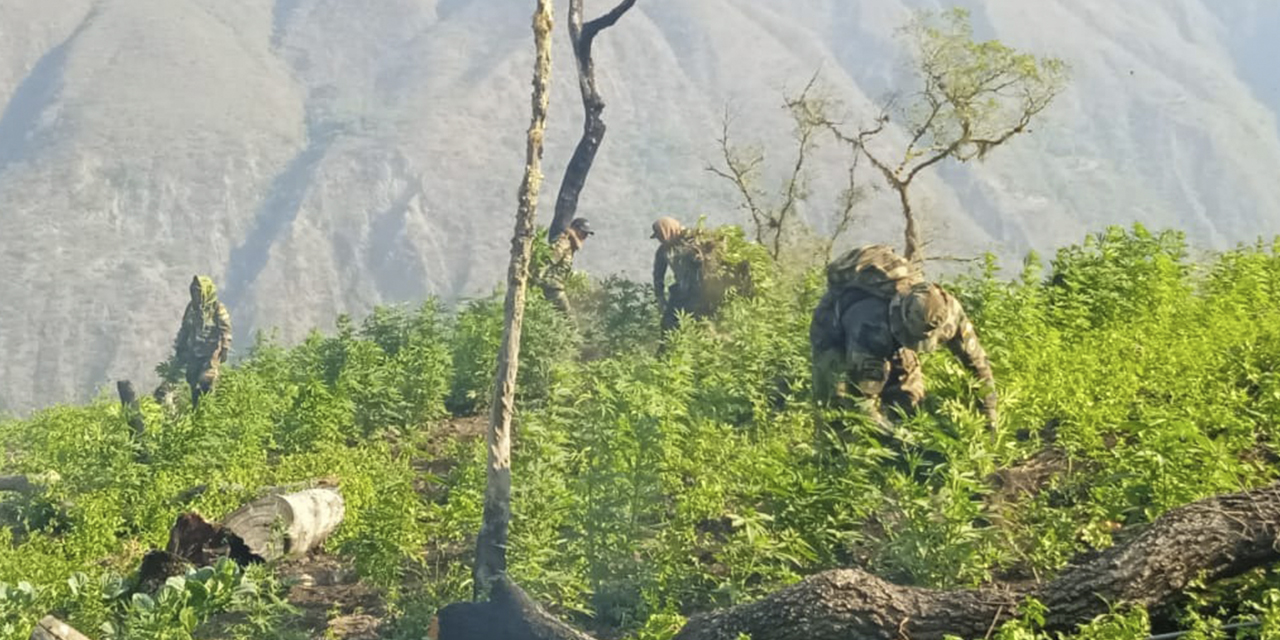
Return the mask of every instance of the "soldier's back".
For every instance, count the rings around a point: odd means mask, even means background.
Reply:
[[[856,349],[866,354],[881,358],[891,358],[898,347],[891,331],[889,316],[889,300],[872,295],[846,295],[841,298],[838,304],[839,312],[838,321],[841,332],[845,337],[847,348]]]

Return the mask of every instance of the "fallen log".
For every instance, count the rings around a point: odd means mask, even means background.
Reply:
[[[1066,631],[1109,611],[1112,605],[1126,603],[1152,607],[1174,599],[1196,578],[1214,582],[1280,561],[1277,533],[1280,529],[1280,486],[1279,482],[1264,488],[1213,497],[1170,511],[1125,542],[1061,571],[1057,578],[1040,586],[1002,585],[966,590],[942,590],[893,584],[857,568],[821,572],[754,602],[693,616],[675,640],[735,640],[743,633],[755,640],[818,640],[875,639],[942,640],[946,634],[969,638],[986,637],[993,628],[1018,615],[1018,605],[1031,596],[1047,606],[1046,630]],[[556,627],[535,633],[547,613],[520,605],[522,592],[513,583],[506,590],[515,595],[486,602],[451,604],[439,613],[439,640],[474,640],[485,637],[513,640],[580,640],[586,636]]]
[[[89,640],[87,637],[60,620],[52,616],[44,616],[37,624],[30,636],[30,640]]]
[[[144,556],[136,575],[135,590],[145,592],[154,592],[170,577],[183,575],[190,566],[206,566],[214,564],[219,557],[229,557],[242,567],[262,560],[255,556],[240,539],[217,523],[210,523],[198,514],[189,512],[180,514],[171,528],[166,548],[162,550],[153,549]]]
[[[317,546],[341,523],[344,513],[342,497],[336,489],[324,488],[279,495],[268,495],[245,505],[225,518],[221,523],[207,522],[199,513],[181,513],[170,530],[166,548],[152,550],[145,555],[137,573],[135,583],[139,591],[152,591],[170,577],[183,574],[189,566],[209,566],[222,557],[228,557],[241,566],[288,557],[301,556]]]
[[[319,545],[341,522],[345,514],[343,499],[337,490],[329,488],[317,488],[286,494],[269,495],[245,505],[222,520],[222,527],[242,541],[252,554],[266,561],[287,557],[300,557]]]

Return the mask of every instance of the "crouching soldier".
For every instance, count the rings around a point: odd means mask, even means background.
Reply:
[[[827,266],[828,289],[812,315],[810,334],[815,399],[820,407],[859,408],[884,431],[889,426],[881,408],[897,406],[910,415],[925,397],[925,384],[917,355],[945,345],[984,386],[983,410],[989,425],[994,430],[997,418],[997,396],[991,367],[973,326],[959,302],[939,285],[925,282],[918,268],[885,245],[868,245],[849,252]]]

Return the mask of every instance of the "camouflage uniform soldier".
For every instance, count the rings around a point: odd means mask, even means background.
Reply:
[[[653,284],[657,303],[662,312],[661,326],[664,333],[676,327],[678,323],[677,315],[678,311],[692,312],[695,282],[701,275],[696,258],[687,241],[686,232],[678,221],[670,217],[662,217],[653,223],[651,238],[658,240],[660,244],[655,254],[653,274]],[[681,267],[672,269],[675,280],[668,289],[666,283],[666,276],[668,268],[677,264]]]
[[[193,408],[197,407],[201,395],[211,392],[216,384],[220,364],[227,361],[232,337],[232,329],[229,314],[226,308],[217,298],[215,286],[210,278],[196,275],[190,285],[191,301],[186,308],[180,330],[175,341],[175,352],[169,363],[169,377],[176,377],[178,371],[185,373],[185,377],[191,388]]]
[[[983,404],[988,423],[994,428],[997,417],[997,398],[993,375],[986,355],[965,312],[957,300],[936,284],[926,283],[917,268],[884,245],[870,245],[853,250],[828,266],[828,290],[813,313],[810,330],[815,394],[820,406],[856,404],[882,427],[887,426],[881,405],[898,406],[910,414],[926,394],[917,354],[946,346],[983,384],[987,391]]]
[[[669,217],[663,217],[654,222],[652,238],[659,240],[660,245],[656,252],[654,262],[653,283],[656,300],[663,314],[661,323],[664,334],[678,326],[678,312],[684,312],[695,317],[706,317],[714,315],[731,291],[748,296],[755,294],[750,262],[744,259],[735,261],[727,260],[725,254],[727,237],[718,232],[710,232],[700,228],[686,229],[677,221]],[[668,287],[665,282],[668,269],[672,272],[675,281]]]
[[[566,315],[571,314],[571,308],[564,288],[573,271],[573,260],[577,251],[581,249],[588,237],[594,234],[585,218],[577,218],[572,221],[568,229],[557,237],[552,244],[550,261],[543,267],[537,279],[543,290],[544,296],[550,303]]]

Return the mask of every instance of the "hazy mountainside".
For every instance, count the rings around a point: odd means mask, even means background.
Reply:
[[[192,273],[210,273],[222,286],[243,352],[255,328],[279,326],[288,340],[342,312],[434,294],[450,299],[487,292],[502,277],[521,165],[531,62],[530,3],[514,0],[276,0],[0,0],[0,293],[0,410],[21,411],[42,403],[84,396],[116,377],[143,378],[171,347]],[[1272,67],[1280,25],[1280,8],[1268,0],[1131,0],[970,0],[979,34],[1066,59],[1075,67],[1073,85],[1034,130],[978,167],[946,169],[928,180],[922,203],[933,220],[946,220],[935,243],[953,253],[992,247],[1007,255],[1066,243],[1103,224],[1135,221],[1185,228],[1201,246],[1222,246],[1280,232],[1280,86]],[[916,2],[877,0],[643,0],[597,43],[597,62],[610,130],[581,203],[599,233],[579,257],[583,269],[644,274],[653,253],[647,223],[658,214],[739,221],[730,192],[706,173],[725,103],[734,105],[736,135],[785,156],[789,126],[779,106],[783,89],[799,87],[817,67],[859,119],[873,115],[867,103],[900,85],[903,57],[893,32]],[[544,223],[580,125],[581,113],[561,16],[544,191]],[[896,220],[866,223],[864,238],[896,239]],[[826,208],[820,175],[810,215],[821,217]],[[870,217],[893,209],[878,199],[864,208]]]

